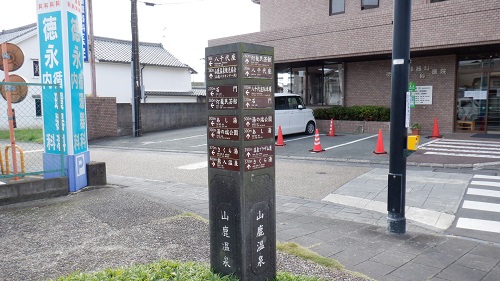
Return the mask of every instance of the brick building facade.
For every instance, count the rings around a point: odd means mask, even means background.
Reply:
[[[210,40],[209,46],[238,42],[254,43],[275,47],[275,68],[277,79],[276,89],[300,94],[309,105],[315,106],[390,105],[391,64],[394,0],[259,0],[251,0],[261,5],[261,32]],[[500,0],[413,0],[411,25],[411,64],[410,79],[421,89],[416,107],[412,112],[412,121],[420,122],[425,130],[432,130],[434,116],[438,118],[441,131],[446,132],[465,130],[493,133],[500,132],[500,29]]]

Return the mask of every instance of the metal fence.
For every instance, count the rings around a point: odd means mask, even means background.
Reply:
[[[64,105],[60,88],[57,84],[14,83],[0,82],[0,87],[2,98],[0,98],[0,161],[1,171],[0,180],[5,181],[27,178],[40,178],[47,174],[64,176],[64,153],[65,147],[64,136]],[[43,124],[50,127],[58,134],[47,134]],[[47,99],[54,99],[44,105],[42,97],[45,93]],[[10,94],[11,107],[8,103],[9,98]],[[9,115],[9,107],[13,108]],[[60,149],[50,149],[56,147]]]

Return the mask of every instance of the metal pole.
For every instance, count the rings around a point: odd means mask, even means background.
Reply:
[[[88,5],[89,23],[89,38],[90,52],[91,80],[92,92],[92,96],[95,97],[97,96],[96,88],[96,84],[95,63],[95,43],[94,38],[93,19],[93,15],[92,0],[87,0]]]
[[[141,122],[140,113],[141,91],[140,79],[139,56],[139,51],[138,28],[137,5],[137,0],[131,0],[131,19],[132,41],[132,53],[133,75],[133,97],[134,101],[133,103],[134,123],[134,136],[137,137],[141,136]]]
[[[390,157],[388,181],[388,224],[387,229],[388,233],[404,234],[406,230],[405,207],[406,173],[406,160],[404,153],[407,141],[407,132],[405,126],[406,100],[406,93],[408,89],[410,54],[410,38],[411,16],[411,0],[396,0],[394,4],[393,39],[392,67],[391,96],[390,141]]]

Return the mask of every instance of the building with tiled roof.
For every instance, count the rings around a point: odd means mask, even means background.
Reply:
[[[182,62],[164,48],[162,44],[139,42],[139,56],[140,66],[144,88],[144,94],[143,103],[197,102],[206,95],[200,91],[194,91],[191,87],[191,75],[197,73],[193,68]],[[97,97],[116,97],[117,103],[131,103],[132,94],[131,69],[132,45],[131,41],[95,36],[96,86]],[[29,83],[40,83],[39,62],[39,50],[37,34],[37,24],[32,24],[0,32],[0,43],[9,42],[17,45],[24,51],[25,59],[23,66],[16,73],[24,78]],[[85,91],[87,95],[91,94],[91,82],[90,65],[86,61],[84,70],[85,76]]]

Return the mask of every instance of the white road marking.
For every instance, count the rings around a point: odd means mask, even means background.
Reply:
[[[481,181],[471,181],[471,185],[476,185],[487,186],[496,187],[500,187],[500,182]]]
[[[455,219],[455,216],[446,213],[414,207],[406,206],[406,218],[411,220],[445,230],[450,227]],[[378,201],[355,197],[337,194],[330,194],[321,200],[348,206],[370,210],[382,213],[387,213],[387,203]]]
[[[190,170],[194,170],[203,168],[207,168],[208,166],[208,162],[206,161],[202,161],[204,162],[200,162],[192,164],[176,167],[179,169]]]
[[[500,191],[483,189],[472,188],[468,188],[467,190],[467,194],[472,195],[484,196],[500,198]]]
[[[207,146],[206,142],[205,144],[198,145],[192,146],[189,147],[196,147]]]
[[[419,145],[419,148],[421,148],[425,147],[429,145],[431,145],[436,142],[440,141],[440,139],[437,139],[430,141],[426,143]]]
[[[477,174],[473,176],[473,178],[482,179],[491,179],[500,180],[500,176],[495,176],[485,175],[481,175]]]
[[[487,144],[483,145],[479,144],[466,144],[448,143],[444,143],[438,142],[440,143],[434,143],[431,145],[430,146],[434,147],[438,147],[457,148],[478,149],[479,149],[500,150],[500,145],[495,145]]]
[[[481,150],[467,149],[458,149],[440,148],[430,147],[421,148],[424,150],[436,151],[455,152],[474,153],[494,154],[499,154],[500,156],[500,149],[497,151],[487,151]]]
[[[500,212],[500,204],[491,203],[474,201],[465,200],[462,206],[462,208],[467,209],[478,210],[482,211],[495,212]]]
[[[459,218],[457,222],[457,228],[476,230],[490,232],[500,233],[500,222],[496,221],[484,220],[465,218]]]
[[[479,146],[481,147],[467,146],[463,146],[449,145],[433,144],[429,146],[427,146],[424,148],[422,149],[437,149],[441,148],[460,149],[467,149],[485,151],[483,150],[496,151],[500,151],[500,147],[496,148],[497,147],[485,147]]]
[[[436,155],[451,156],[469,157],[482,158],[490,158],[499,159],[500,157],[496,155],[490,155],[472,154],[455,153],[451,153],[439,152],[430,151],[428,152],[423,153],[426,154]]]
[[[155,143],[170,142],[182,140],[194,138],[201,137],[206,137],[206,134],[202,134],[204,135],[198,135],[182,138],[166,140],[151,142],[142,142],[143,145],[151,144]]]
[[[372,138],[378,136],[378,134],[377,134],[375,135],[374,135],[360,139],[353,141],[338,145],[326,148],[323,149],[327,150],[343,146],[347,145],[361,141]]]
[[[313,135],[309,136],[307,136],[293,139],[285,140],[283,141],[286,142],[290,142],[304,139],[309,138],[311,138],[315,136]]]
[[[486,141],[470,140],[464,141],[464,140],[446,139],[439,139],[440,141],[447,142],[454,142],[461,143],[459,142],[472,143],[490,143],[500,145],[500,142],[496,141]]]

